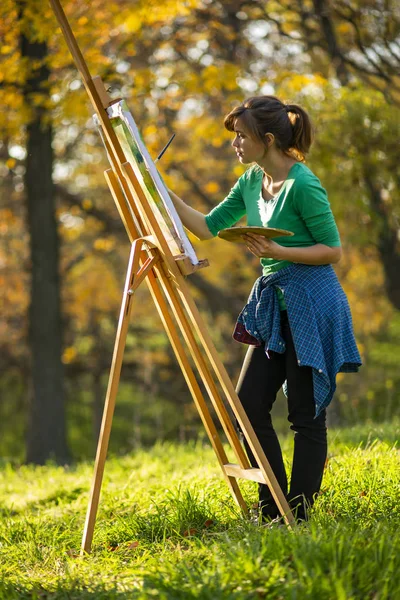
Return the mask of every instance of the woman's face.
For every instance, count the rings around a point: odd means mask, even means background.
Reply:
[[[235,136],[232,145],[235,150],[240,162],[246,164],[254,162],[258,162],[264,158],[267,150],[265,146],[261,142],[250,137],[242,125],[240,117],[235,120],[234,128]]]

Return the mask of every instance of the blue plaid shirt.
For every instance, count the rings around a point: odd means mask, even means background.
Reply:
[[[355,341],[350,310],[346,296],[331,265],[315,266],[300,264],[292,264],[268,276],[263,276],[256,280],[246,305],[239,316],[233,336],[236,341],[259,346],[264,342],[267,355],[269,350],[279,353],[285,353],[285,342],[281,334],[279,301],[275,290],[279,287],[284,296],[287,308],[287,312],[299,366],[312,366],[313,372],[314,396],[317,416],[331,401],[336,388],[336,376],[338,372],[357,372],[362,363]]]

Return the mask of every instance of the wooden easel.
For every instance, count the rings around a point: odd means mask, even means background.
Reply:
[[[94,473],[82,542],[82,553],[90,553],[107,452],[126,339],[135,291],[144,280],[147,284],[199,413],[226,480],[234,499],[243,512],[247,514],[247,508],[236,479],[243,478],[268,485],[279,509],[289,527],[295,522],[292,513],[216,350],[190,293],[185,276],[207,264],[207,260],[194,267],[187,258],[173,256],[132,167],[127,161],[105,110],[116,101],[110,99],[100,78],[92,78],[64,13],[59,0],[50,0],[53,9],[97,115],[112,168],[105,172],[106,179],[131,243],[131,248],[101,428],[98,444]],[[237,464],[230,463],[207,405],[196,379],[187,355],[188,350],[206,389],[229,443],[236,457]],[[241,444],[226,407],[217,389],[215,377],[221,386],[227,401],[235,416],[260,468],[252,468]],[[183,338],[186,350],[181,340],[180,333]]]

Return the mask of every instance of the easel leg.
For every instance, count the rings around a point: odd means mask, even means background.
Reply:
[[[205,325],[192,298],[184,278],[180,277],[174,284],[159,270],[164,289],[179,324],[184,334],[195,361],[197,354],[194,347],[196,345],[193,330],[197,333],[203,348],[220,383],[244,435],[257,461],[265,481],[269,488],[281,514],[289,525],[295,522],[293,514],[262,448],[239,399],[232,383],[220,359]],[[186,310],[191,326],[188,322],[182,307],[181,302]],[[224,419],[226,411],[222,410],[222,415]],[[221,419],[222,425],[225,421]]]
[[[247,514],[248,510],[235,477],[231,477],[227,475],[223,466],[228,463],[228,459],[208,408],[193,372],[182,344],[176,330],[176,326],[172,319],[166,302],[157,283],[157,281],[152,271],[146,280],[155,304],[178,361],[187,383],[211,444],[214,450],[222,469],[223,473],[234,499],[244,514]]]
[[[94,528],[97,512],[105,462],[107,453],[116,398],[120,376],[132,302],[132,295],[130,291],[133,285],[139,262],[142,240],[135,242],[132,245],[129,261],[116,338],[103,415],[96,457],[94,474],[82,540],[81,553],[90,553]]]
[[[160,267],[160,277],[164,290],[178,323],[183,336],[192,356],[215,410],[227,438],[234,452],[239,465],[243,468],[249,468],[250,464],[247,456],[240,442],[231,418],[221,398],[213,378],[204,358],[204,352],[202,353],[196,340],[193,333],[193,328],[189,322],[183,310],[175,289],[170,280],[162,273]]]

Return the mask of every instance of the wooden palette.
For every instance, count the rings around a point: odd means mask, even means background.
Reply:
[[[239,226],[224,229],[218,232],[218,237],[227,241],[239,243],[245,243],[245,241],[242,237],[244,234],[251,233],[263,236],[267,238],[271,238],[283,236],[290,236],[295,235],[291,231],[275,228],[251,226]]]

